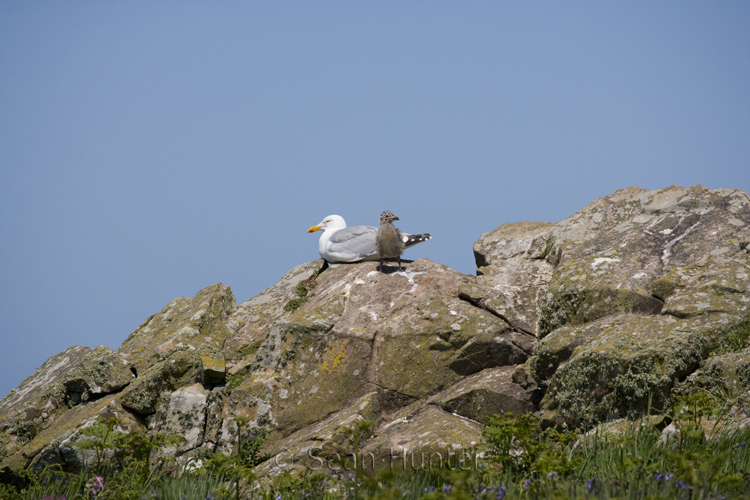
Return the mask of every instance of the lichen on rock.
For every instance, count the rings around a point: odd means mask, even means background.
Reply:
[[[51,358],[0,403],[0,466],[40,468],[55,463],[74,468],[86,461],[72,446],[80,437],[79,428],[104,415],[116,414],[128,429],[186,436],[188,442],[172,452],[184,458],[203,452],[236,453],[238,432],[268,434],[262,451],[272,457],[257,469],[271,474],[327,465],[352,464],[355,456],[378,469],[392,466],[414,468],[465,459],[480,441],[482,423],[491,413],[538,411],[545,425],[591,426],[653,411],[667,412],[677,396],[698,390],[726,396],[739,423],[750,416],[750,363],[744,333],[750,307],[750,199],[743,190],[670,187],[653,191],[630,187],[599,199],[558,223],[507,223],[482,235],[474,245],[478,276],[468,276],[426,259],[405,262],[406,271],[381,274],[375,262],[329,265],[320,259],[294,267],[273,286],[238,306],[230,289],[219,282],[200,291],[192,298],[178,297],[139,326],[118,349],[73,347]]]

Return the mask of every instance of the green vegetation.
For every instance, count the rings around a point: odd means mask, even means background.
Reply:
[[[554,330],[562,326],[571,322],[573,318],[577,315],[585,298],[583,293],[579,291],[575,285],[565,283],[559,286],[553,297],[544,304],[539,322],[540,338],[542,338]]]
[[[246,369],[234,374],[227,377],[226,392],[227,394],[231,394],[232,391],[241,385],[244,380],[246,380],[250,373],[251,372]]]
[[[300,281],[297,285],[295,291],[298,296],[298,298],[290,300],[284,307],[284,310],[288,312],[294,311],[306,303],[312,295],[311,293],[316,285],[315,279],[318,274],[317,272],[309,279]]]
[[[714,351],[717,355],[737,352],[750,346],[750,317],[728,328],[720,337],[718,348]]]
[[[626,499],[695,499],[750,498],[750,429],[723,431],[721,404],[715,397],[701,392],[679,398],[672,414],[632,421],[615,428],[605,426],[582,436],[569,429],[542,429],[539,419],[530,414],[518,415],[507,413],[490,417],[483,431],[484,443],[472,466],[404,471],[386,470],[372,475],[359,468],[351,472],[342,468],[315,474],[311,471],[281,474],[272,479],[256,477],[255,466],[268,458],[261,452],[266,429],[248,428],[248,418],[236,416],[238,453],[234,456],[204,452],[181,465],[168,451],[181,443],[180,438],[119,433],[116,420],[102,420],[87,429],[77,449],[95,451],[93,463],[77,474],[50,467],[39,475],[28,470],[0,472],[0,498],[14,500],[143,499],[228,500],[244,498],[269,500],[286,499],[468,499]],[[375,422],[365,421],[348,433],[355,448],[362,437],[370,433]],[[671,421],[670,432],[662,432],[664,424]]]
[[[227,394],[231,394],[233,390],[240,386],[243,381],[247,379],[251,371],[251,367],[249,366],[227,377],[226,390]],[[251,356],[255,356],[263,342],[261,341],[257,341],[242,347],[238,350],[241,360]]]
[[[7,451],[6,447],[8,438],[5,434],[0,434],[0,461],[1,461],[5,458]]]
[[[262,343],[262,341],[256,341],[256,342],[246,345],[239,349],[240,357],[245,358],[256,354]]]

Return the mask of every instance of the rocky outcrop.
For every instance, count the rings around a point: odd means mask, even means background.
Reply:
[[[262,426],[269,433],[263,450],[271,456],[258,470],[274,474],[286,469],[407,466],[416,467],[470,460],[481,437],[481,422],[494,413],[539,411],[547,425],[589,426],[616,417],[637,415],[647,407],[668,408],[677,392],[722,387],[738,398],[740,412],[746,412],[750,352],[718,350],[728,332],[750,315],[750,200],[744,191],[672,187],[654,191],[629,188],[600,199],[559,223],[507,223],[483,235],[474,245],[478,276],[468,276],[423,258],[407,264],[404,272],[382,274],[374,262],[328,265],[321,259],[295,267],[275,285],[238,306],[229,287],[216,283],[191,298],[177,298],[133,332],[119,349],[74,347],[50,359],[0,403],[2,466],[41,468],[54,462],[73,469],[88,460],[76,446],[80,427],[101,418],[116,416],[124,433],[136,430],[182,435],[187,440],[172,452],[184,458],[205,450],[235,454],[239,431],[254,436]]]
[[[650,402],[656,409],[671,405],[672,391],[709,358],[726,327],[740,321],[750,313],[750,260],[746,243],[750,238],[750,202],[746,192],[724,189],[712,191],[697,185],[687,189],[674,186],[656,191],[629,188],[598,200],[553,227],[533,242],[529,254],[554,262],[555,269],[541,308],[540,343],[528,367],[536,382],[547,390],[540,406],[548,423],[561,422],[584,425],[642,412]]]
[[[242,379],[227,397],[224,418],[227,422],[234,413],[246,416],[257,426],[270,424],[269,450],[293,434],[344,411],[361,398],[375,399],[376,414],[366,414],[380,424],[375,430],[376,437],[400,409],[427,399],[473,374],[498,366],[511,366],[525,361],[532,352],[534,337],[513,328],[500,318],[461,299],[457,289],[474,279],[425,259],[410,263],[405,273],[384,274],[377,271],[377,263],[369,262],[352,265],[335,265],[317,276],[312,294],[302,306],[273,323],[258,351],[237,363],[246,369],[233,375]],[[439,405],[429,403],[429,411],[450,414]],[[231,431],[222,436],[227,445],[235,439]]]
[[[50,358],[30,376],[25,379],[19,386],[0,400],[0,455],[8,461],[12,457],[9,463],[16,467],[29,465],[30,460],[22,457],[23,449],[33,457],[39,450],[33,451],[45,438],[45,432],[51,427],[57,427],[61,425],[60,419],[66,415],[68,406],[92,399],[88,397],[94,394],[101,395],[105,389],[112,389],[122,385],[121,367],[106,366],[106,358],[112,359],[110,350],[102,345],[95,350],[87,347],[74,346]],[[113,374],[112,381],[106,380],[106,374]],[[73,428],[81,423],[74,419]],[[105,366],[101,366],[99,362],[104,362]]]

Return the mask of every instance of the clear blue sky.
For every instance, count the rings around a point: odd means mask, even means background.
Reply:
[[[406,252],[405,258],[426,257],[468,274],[475,272],[472,243],[505,221],[559,221],[596,199],[630,185],[654,189],[674,184],[750,189],[750,1],[540,2],[502,1],[482,2],[253,2],[0,1],[0,278],[0,395],[7,393],[49,357],[72,345],[117,347],[148,317],[177,296],[193,296],[199,289],[219,281],[231,287],[240,303],[270,286],[295,265],[316,259],[318,235],[305,232],[329,213],[342,215],[348,223],[376,225],[383,209],[398,214],[402,231],[433,233],[434,239]]]

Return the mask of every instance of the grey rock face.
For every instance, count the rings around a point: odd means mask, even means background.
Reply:
[[[4,444],[3,458],[9,457],[18,452],[20,448],[36,438],[41,432],[49,427],[66,410],[65,392],[61,382],[66,375],[82,367],[86,359],[94,354],[94,350],[88,347],[74,346],[50,358],[30,376],[25,379],[17,388],[0,399],[0,427]]]
[[[83,360],[80,367],[65,374],[63,381],[66,400],[73,404],[103,395],[119,391],[130,383],[136,377],[131,371],[127,360],[117,352],[105,346],[98,346],[92,354]]]
[[[270,431],[264,449],[272,458],[258,468],[267,473],[353,463],[354,459],[377,468],[466,460],[481,439],[481,423],[492,413],[539,411],[546,424],[588,425],[642,412],[650,399],[654,408],[668,409],[678,392],[718,388],[739,398],[738,412],[750,412],[744,393],[750,385],[747,351],[725,354],[716,351],[727,331],[750,315],[750,200],[743,190],[670,187],[655,191],[627,188],[598,200],[559,223],[507,223],[481,236],[474,246],[478,277],[465,275],[423,258],[409,264],[408,271],[382,275],[374,262],[326,265],[321,259],[295,267],[275,285],[237,307],[231,289],[218,283],[198,292],[194,298],[177,298],[133,332],[118,350],[74,347],[52,358],[0,403],[3,450],[1,466],[42,468],[52,462],[73,467],[86,459],[76,451],[77,429],[93,419],[117,415],[125,432],[136,430],[184,435],[189,441],[174,453],[183,459],[204,449],[234,454],[239,431],[252,435],[262,427]],[[248,417],[245,429],[237,429],[236,416]]]
[[[530,255],[531,246],[540,237],[550,230],[553,225],[548,223],[506,223],[493,231],[484,234],[474,245],[474,252],[478,269],[476,282],[460,287],[460,297],[500,317],[517,329],[535,336],[539,334],[538,325],[546,291],[553,274],[555,260],[551,263],[546,260]]]
[[[538,383],[547,389],[541,408],[547,421],[587,425],[612,418],[632,415],[644,410],[650,397],[655,408],[670,406],[674,388],[702,364],[714,348],[726,326],[743,320],[750,310],[748,287],[749,256],[742,244],[750,233],[750,200],[743,190],[670,187],[653,192],[630,187],[593,203],[536,238],[527,254],[553,262],[555,269],[542,305],[538,332],[544,337],[529,365]]]
[[[245,355],[241,352],[251,346],[256,346],[265,340],[271,326],[274,321],[288,314],[285,308],[290,301],[302,299],[297,292],[299,286],[322,270],[327,265],[323,259],[319,259],[312,262],[301,264],[293,268],[274,285],[238,306],[234,313],[227,319],[226,323],[234,332],[232,336],[226,340],[223,350],[229,363],[228,369],[230,372],[245,368],[245,364],[238,367]]]
[[[541,397],[540,393],[533,387],[525,388],[514,382],[512,377],[515,367],[499,367],[487,369],[465,378],[444,391],[428,399],[430,403],[438,406],[448,412],[459,415],[483,424],[488,416],[508,411],[518,415],[528,412],[533,412]]]
[[[385,275],[377,271],[377,264],[372,262],[334,265],[319,275],[310,299],[297,310],[273,323],[264,342],[251,357],[245,377],[226,399],[225,419],[236,413],[246,415],[256,425],[271,421],[270,448],[292,435],[333,415],[370,393],[377,396],[377,422],[403,407],[435,394],[470,375],[495,366],[508,366],[525,361],[532,351],[534,338],[511,328],[498,317],[459,298],[458,288],[474,279],[424,259],[411,263],[408,272]]]

